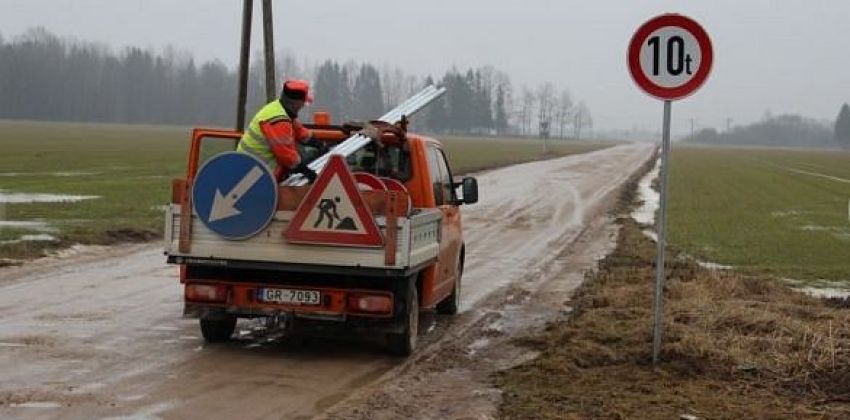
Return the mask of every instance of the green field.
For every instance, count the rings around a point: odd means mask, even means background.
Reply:
[[[567,141],[549,140],[547,156],[543,152],[543,142],[537,139],[495,138],[479,138],[448,136],[440,139],[446,149],[453,171],[459,174],[489,168],[508,165],[514,163],[542,159],[548,156],[557,156],[587,152],[614,145],[614,142]]]
[[[131,240],[146,240],[160,235],[164,219],[161,206],[170,200],[170,179],[183,176],[191,129],[186,127],[16,122],[0,122],[0,193],[35,193],[98,196],[99,198],[67,203],[24,203],[0,204],[0,222],[7,221],[7,226],[0,223],[0,258],[29,258],[42,255],[46,249],[68,246],[73,243],[96,244],[109,244]],[[538,140],[520,139],[487,139],[451,137],[444,140],[453,169],[458,173],[543,158],[542,145]],[[550,156],[578,153],[605,147],[612,143],[564,142],[551,141]],[[52,235],[58,241],[18,241],[22,235]],[[9,226],[8,221],[41,222],[42,226]]]
[[[732,265],[743,270],[766,272],[782,277],[811,281],[818,280],[850,281],[850,221],[848,217],[848,202],[850,198],[850,153],[834,151],[722,148],[676,147],[672,151],[669,203],[669,240],[672,245],[705,260]]]

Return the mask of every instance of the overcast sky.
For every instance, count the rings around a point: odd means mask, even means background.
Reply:
[[[570,90],[575,98],[587,101],[598,129],[641,127],[656,130],[660,125],[662,105],[635,88],[625,66],[626,45],[635,29],[646,20],[665,11],[686,14],[700,22],[713,39],[715,54],[714,71],[698,93],[673,105],[674,135],[684,135],[690,118],[696,118],[698,127],[725,127],[727,117],[736,125],[756,121],[769,109],[773,114],[792,113],[833,121],[842,103],[850,101],[850,0],[710,0],[678,1],[534,0],[512,1],[474,0],[342,0],[302,1],[275,0],[275,45],[316,61],[327,58],[364,60],[377,64],[392,64],[417,74],[439,74],[452,65],[463,67],[491,64],[509,74],[516,85],[551,81]],[[102,42],[117,47],[129,45],[158,48],[170,44],[203,60],[217,58],[234,67],[238,56],[242,0],[0,0],[0,32],[7,39],[35,26],[42,26],[59,35]],[[255,21],[259,21],[261,0],[255,0]],[[259,37],[253,45],[260,48]]]

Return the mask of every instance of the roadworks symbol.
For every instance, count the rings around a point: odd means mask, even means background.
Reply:
[[[351,217],[347,217],[343,218],[339,216],[337,209],[337,204],[341,201],[339,196],[337,196],[333,199],[323,198],[317,207],[319,211],[319,217],[314,224],[312,228],[316,229],[327,220],[327,229],[339,230],[356,231],[357,227],[354,221]]]
[[[332,232],[336,231],[362,234],[366,232],[364,225],[358,218],[354,205],[345,190],[339,177],[332,177],[317,202],[312,208],[302,229],[310,231],[319,231]]]
[[[369,209],[364,202],[356,183],[342,156],[335,155],[330,158],[328,163],[297,209],[285,234],[287,240],[294,243],[373,247],[383,246],[383,237]]]

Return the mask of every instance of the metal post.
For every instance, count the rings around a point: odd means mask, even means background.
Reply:
[[[666,275],[664,263],[666,208],[666,200],[669,170],[670,131],[671,115],[671,100],[664,100],[662,147],[660,174],[661,178],[659,208],[659,217],[656,222],[657,236],[656,281],[654,303],[654,322],[653,353],[652,358],[654,365],[658,362],[661,348],[663,317],[663,289]]]
[[[272,0],[263,0],[263,20],[264,42],[264,53],[266,84],[266,96],[267,102],[273,101],[277,96],[276,91],[275,60],[273,39]]]
[[[238,82],[237,114],[236,119],[235,131],[243,131],[245,122],[247,95],[247,89],[250,47],[252,18],[253,0],[244,0],[243,5],[242,30]]]

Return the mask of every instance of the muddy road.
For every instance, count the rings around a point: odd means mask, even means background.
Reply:
[[[606,212],[617,189],[652,155],[652,145],[624,145],[586,154],[513,166],[479,175],[481,202],[463,209],[468,261],[463,280],[463,312],[455,318],[422,316],[421,351],[406,361],[385,355],[381,342],[361,337],[292,337],[265,330],[259,322],[240,322],[235,340],[221,345],[205,345],[195,320],[182,319],[182,292],[175,267],[166,265],[159,244],[95,250],[0,271],[0,418],[43,419],[62,418],[311,418],[329,412],[342,412],[341,417],[354,417],[344,411],[356,406],[373,404],[370,395],[389,395],[387,388],[399,389],[397,381],[430,363],[439,363],[441,350],[480,325],[488,313],[514,298],[519,283],[525,291],[543,291],[556,307],[581,279],[575,274],[569,282],[552,283],[560,271],[573,260],[588,267],[610,237],[600,233],[608,222]],[[478,340],[473,352],[487,353],[488,342]],[[387,417],[415,415],[401,411],[389,411]],[[478,411],[474,405],[464,409]]]

